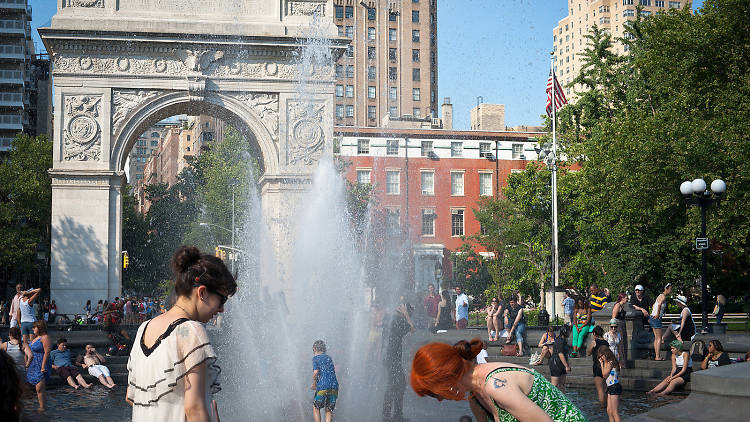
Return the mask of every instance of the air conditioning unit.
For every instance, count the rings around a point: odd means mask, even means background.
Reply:
[[[484,158],[491,161],[495,161],[496,159],[495,155],[491,152],[486,152],[488,153],[484,153]]]
[[[526,160],[526,158],[525,154],[521,154],[519,158],[522,160]]]
[[[433,151],[429,151],[427,155],[430,159],[437,160],[439,159],[439,156]]]
[[[442,120],[439,118],[432,118],[432,126],[435,127],[442,127]]]

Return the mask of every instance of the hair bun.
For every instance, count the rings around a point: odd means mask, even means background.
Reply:
[[[185,273],[189,268],[200,260],[201,254],[198,248],[194,246],[181,246],[175,253],[172,260],[172,266],[175,273]]]
[[[483,348],[483,342],[480,338],[476,337],[469,342],[462,340],[454,344],[454,349],[458,352],[459,356],[466,360],[474,360],[479,353]]]

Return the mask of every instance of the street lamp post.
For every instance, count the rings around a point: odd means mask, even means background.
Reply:
[[[552,284],[551,288],[552,294],[550,310],[553,321],[556,319],[556,300],[555,295],[559,281],[559,259],[558,236],[558,221],[557,198],[557,186],[556,173],[557,169],[556,158],[556,146],[554,141],[552,145],[547,144],[536,147],[535,151],[539,160],[545,163],[546,167],[551,171],[552,207],[552,250],[553,254],[552,265]]]
[[[701,231],[700,238],[695,239],[695,247],[701,251],[701,274],[702,330],[705,333],[708,329],[707,315],[708,303],[707,276],[707,252],[709,248],[709,242],[706,236],[706,210],[714,204],[718,205],[722,197],[726,190],[726,185],[723,180],[717,179],[712,182],[709,191],[705,182],[702,178],[697,178],[692,181],[685,181],[680,186],[680,191],[684,197],[689,207],[691,205],[700,207],[701,211]]]

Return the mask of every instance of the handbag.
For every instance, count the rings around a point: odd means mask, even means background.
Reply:
[[[504,344],[502,347],[500,354],[503,356],[517,356],[518,354],[518,345],[514,343],[512,344]]]

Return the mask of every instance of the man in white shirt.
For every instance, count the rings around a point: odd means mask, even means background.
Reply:
[[[20,300],[23,296],[23,285],[19,282],[16,286],[16,294],[12,300],[9,311],[10,316],[11,320],[10,323],[10,327],[19,327],[20,329],[20,324],[18,319],[19,311],[19,304]]]
[[[455,289],[457,296],[455,303],[455,313],[456,329],[466,329],[468,324],[468,297],[463,291],[462,286],[456,286]]]

